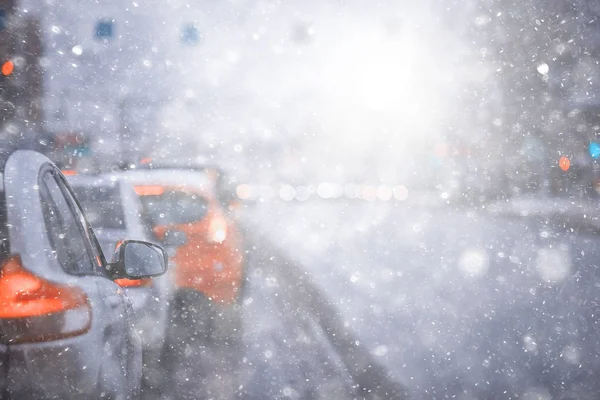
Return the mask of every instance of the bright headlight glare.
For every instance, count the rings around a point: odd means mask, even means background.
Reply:
[[[210,224],[208,237],[211,242],[220,243],[224,242],[227,237],[227,224],[225,220],[220,218],[212,220]]]

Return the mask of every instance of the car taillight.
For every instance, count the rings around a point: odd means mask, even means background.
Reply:
[[[212,219],[209,226],[208,233],[208,239],[215,243],[220,243],[224,242],[227,237],[228,230],[227,223],[226,219],[219,217],[215,217],[217,218]]]
[[[90,330],[92,314],[90,305],[87,297],[82,289],[72,286],[51,282],[35,275],[24,268],[19,256],[13,256],[4,263],[0,270],[0,343],[7,344],[15,344],[55,340],[82,334]]]
[[[116,279],[115,281],[119,286],[124,287],[145,287],[150,286],[152,282],[152,278],[138,279],[128,279],[124,278],[122,279]]]
[[[165,190],[163,186],[157,185],[137,185],[139,186],[134,186],[134,190],[138,196],[159,196],[164,194]]]

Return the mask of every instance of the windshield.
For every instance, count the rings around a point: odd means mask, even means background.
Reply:
[[[120,194],[120,190],[118,186],[75,186],[73,189],[84,211],[85,216],[92,227],[96,229],[112,229],[125,230],[127,229],[124,211]]]
[[[206,198],[198,194],[186,192],[187,191],[159,187],[162,194],[141,194],[140,197],[144,210],[145,214],[154,226],[163,226],[185,224],[190,224],[202,221],[207,214],[208,210],[208,202]],[[139,186],[135,188],[138,193],[143,192],[143,186]]]

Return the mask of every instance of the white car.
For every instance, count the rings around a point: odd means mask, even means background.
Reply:
[[[142,370],[142,352],[140,336],[131,328],[132,310],[121,288],[113,280],[122,278],[143,279],[162,274],[166,271],[167,256],[163,249],[151,243],[129,240],[122,243],[116,262],[108,263],[65,178],[51,161],[39,153],[21,150],[12,153],[0,152],[0,399],[73,398],[136,398],[140,390]]]
[[[121,179],[109,176],[79,175],[81,176],[68,176],[69,182],[74,190],[87,218],[94,230],[106,257],[110,258],[121,241],[125,238],[156,242],[151,226],[145,219],[139,197],[130,184]],[[168,304],[172,295],[171,283],[169,273],[153,279],[133,280],[122,279],[117,281],[131,301],[134,312],[134,326],[142,339],[144,354],[145,378],[149,378],[151,384],[161,377],[154,376],[162,353],[168,322]]]

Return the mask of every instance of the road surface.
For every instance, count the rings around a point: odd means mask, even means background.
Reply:
[[[244,338],[240,349],[191,346],[189,353],[192,364],[182,365],[179,390],[189,398],[301,399],[404,398],[402,382],[413,399],[596,399],[600,389],[600,325],[600,235],[575,220],[539,215],[490,214],[486,209],[413,204],[328,201],[311,201],[303,203],[270,202],[254,206],[243,216],[249,240],[248,286],[244,303]],[[239,353],[239,365],[220,362]]]
[[[365,347],[389,372],[393,380],[407,384],[413,399],[451,398],[468,399],[593,399],[600,393],[600,337],[599,333],[600,265],[600,237],[596,231],[588,229],[577,220],[549,215],[492,215],[484,208],[452,207],[437,205],[327,201],[314,200],[303,203],[274,202],[256,205],[248,214],[257,229],[293,260],[304,268],[357,336],[357,345]]]

